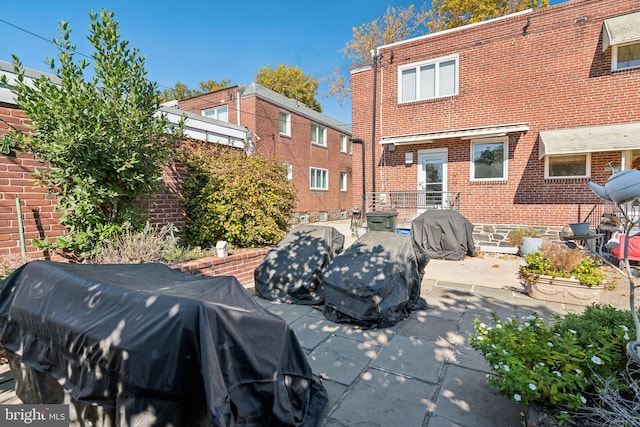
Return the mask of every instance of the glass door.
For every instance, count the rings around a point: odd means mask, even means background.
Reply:
[[[419,165],[418,176],[418,203],[419,213],[423,212],[427,209],[440,209],[449,207],[446,191],[447,191],[447,158],[448,154],[446,149],[438,149],[436,150],[422,150],[418,152],[418,161]]]

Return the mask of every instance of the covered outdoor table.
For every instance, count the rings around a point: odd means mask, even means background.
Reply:
[[[294,227],[277,246],[272,249],[265,257],[254,273],[255,290],[257,294],[265,299],[297,304],[319,304],[323,302],[324,296],[319,286],[323,272],[337,254],[343,251],[345,236],[334,227],[311,224],[302,224]]]
[[[353,323],[365,327],[385,327],[393,325],[407,317],[412,310],[426,308],[426,301],[420,297],[420,287],[424,270],[429,260],[425,255],[415,253],[410,237],[382,231],[368,231],[341,254],[336,256],[323,275],[322,287],[325,295],[325,303],[323,311],[326,318],[335,322]]]
[[[473,234],[474,225],[457,211],[442,209],[431,209],[421,214],[412,221],[411,235],[417,250],[423,250],[431,259],[462,260],[466,255],[476,256]]]
[[[159,264],[121,265],[83,265],[35,261],[24,265],[3,281],[0,296],[0,339],[10,358],[17,383],[17,395],[27,403],[62,403],[62,399],[71,400],[71,414],[94,425],[137,426],[310,426],[320,424],[327,401],[326,391],[313,375],[296,337],[285,321],[261,308],[235,278],[194,276],[178,272]]]

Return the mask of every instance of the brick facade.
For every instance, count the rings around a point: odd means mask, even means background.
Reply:
[[[380,47],[376,97],[377,121],[375,141],[376,191],[401,191],[416,190],[419,150],[446,148],[448,152],[447,191],[461,192],[461,213],[475,224],[517,224],[543,226],[560,226],[582,219],[599,200],[586,186],[589,179],[603,184],[610,174],[606,167],[609,162],[620,164],[622,152],[591,153],[591,178],[559,179],[544,179],[544,159],[539,159],[539,131],[635,122],[640,118],[640,69],[611,72],[611,48],[602,53],[602,27],[604,19],[639,11],[640,3],[634,0],[576,0],[558,5],[386,46]],[[475,182],[470,179],[470,141],[462,138],[439,139],[420,144],[398,145],[394,151],[380,145],[381,138],[523,122],[528,123],[529,131],[508,134],[508,178],[503,181]],[[405,103],[398,103],[398,67],[455,54],[459,57],[459,91],[455,96]],[[352,98],[353,136],[365,139],[367,191],[371,191],[371,130],[373,106],[373,66],[352,71]],[[357,180],[353,189],[353,203],[358,204],[361,197],[361,150],[354,144],[353,173]],[[405,165],[405,152],[413,153],[414,163]]]
[[[235,86],[229,88],[185,100],[179,101],[179,109],[199,114],[204,110],[215,106],[228,105],[228,122],[247,127],[251,133],[257,149],[262,155],[274,157],[285,163],[291,164],[293,179],[297,189],[297,203],[294,209],[296,219],[302,217],[309,222],[338,219],[352,209],[352,188],[351,155],[340,151],[341,135],[350,136],[343,130],[326,123],[318,113],[319,121],[309,116],[309,108],[301,104],[297,106],[294,100],[286,99],[287,104],[279,104],[268,97],[261,96],[265,88],[258,89],[255,94]],[[310,167],[328,170],[328,190],[310,190]],[[318,124],[326,128],[327,147],[311,144],[311,123]],[[279,111],[290,112],[291,128],[290,136],[279,133]],[[339,187],[340,173],[347,173],[347,191],[341,191]],[[238,98],[240,107],[240,120],[238,121],[237,112]]]

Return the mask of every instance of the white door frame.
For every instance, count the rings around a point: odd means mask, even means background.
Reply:
[[[418,155],[417,186],[417,190],[423,190],[426,179],[425,178],[425,172],[423,168],[424,161],[427,159],[440,160],[442,161],[442,191],[447,192],[448,160],[448,148],[439,148],[437,149],[426,149],[418,151]],[[446,195],[442,200],[442,208],[448,208],[449,204]],[[420,209],[418,213],[423,213],[425,209]]]

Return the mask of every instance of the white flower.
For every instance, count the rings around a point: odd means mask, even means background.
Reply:
[[[572,329],[569,329],[569,332],[573,334],[575,334],[578,332]]]
[[[521,395],[517,393],[515,394],[514,395],[514,401],[516,402],[520,402],[521,400]]]
[[[575,370],[578,375],[581,375],[582,373],[582,371],[581,370],[576,368]]]
[[[598,356],[594,355],[591,358],[591,360],[594,364],[599,365],[603,364],[602,363],[601,359]]]
[[[529,327],[530,325],[530,323],[529,322],[525,322],[524,325],[524,326]]]
[[[538,389],[537,388],[535,384],[530,383],[528,386],[530,390],[534,391]]]
[[[627,332],[625,332],[624,339],[627,340],[629,339],[629,336]]]
[[[479,341],[485,340],[484,339],[484,337],[482,336],[478,336],[475,338]]]
[[[585,397],[581,395],[580,398],[583,404],[586,404],[587,402],[587,401]]]
[[[485,328],[486,328],[486,324],[482,323],[480,323],[480,327]]]
[[[502,325],[501,324],[497,324],[494,326],[498,329],[502,328]]]
[[[490,346],[494,349],[496,349],[496,345],[494,344],[493,344]]]
[[[561,377],[561,373],[559,371],[555,370],[554,369],[553,374],[554,374],[559,377]]]
[[[503,368],[507,373],[508,371],[509,373],[510,369],[508,365],[504,365]]]
[[[538,365],[542,367],[546,365],[542,362],[539,362]]]
[[[493,366],[494,370],[498,370],[500,366],[497,364],[496,364]]]
[[[554,346],[552,342],[547,342],[547,344],[549,347],[553,347]]]
[[[628,327],[624,325],[620,325],[621,328],[626,332],[628,332]]]
[[[516,329],[518,329],[518,331],[522,331],[524,329],[520,326]]]

